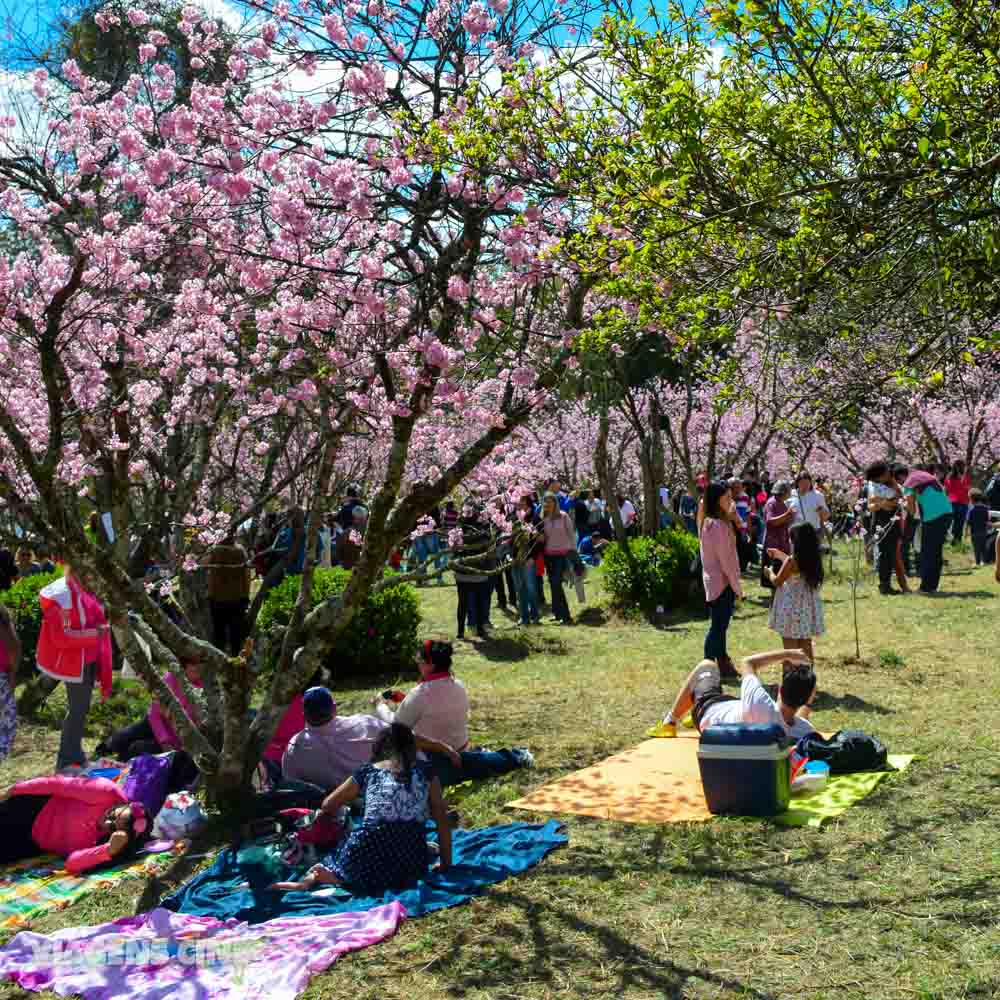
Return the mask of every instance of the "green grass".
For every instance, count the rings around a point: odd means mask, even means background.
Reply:
[[[1000,720],[1000,659],[997,652],[998,591],[989,569],[972,570],[966,554],[949,553],[943,596],[880,598],[869,582],[859,597],[863,659],[855,661],[849,587],[838,579],[825,590],[828,633],[817,645],[821,695],[814,721],[825,731],[849,726],[875,732],[894,752],[916,752],[921,759],[823,830],[778,828],[765,821],[723,820],[691,825],[634,826],[568,817],[570,844],[525,876],[503,883],[469,905],[407,923],[392,941],[349,957],[312,982],[306,997],[540,1000],[599,997],[856,1000],[954,1000],[1000,996],[1000,925],[995,902],[1000,881],[998,724]],[[497,628],[495,641],[458,643],[456,672],[468,684],[473,704],[473,740],[494,745],[527,744],[536,753],[537,769],[450,795],[468,826],[530,818],[503,805],[531,788],[642,740],[701,651],[705,622],[679,619],[659,629],[594,609],[574,628]],[[126,884],[38,922],[37,929],[103,920],[132,910],[143,884]],[[751,652],[776,645],[754,582],[746,580],[748,596],[730,630],[731,653]],[[1,782],[45,769],[54,752],[55,733],[34,728],[19,740],[18,753],[0,767]],[[426,635],[450,636],[454,630],[454,588],[422,589]],[[362,709],[373,691],[353,688],[336,692],[342,712]],[[0,987],[1,1000],[27,995],[12,987]]]

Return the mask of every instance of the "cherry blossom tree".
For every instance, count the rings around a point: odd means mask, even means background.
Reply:
[[[0,143],[0,215],[22,248],[0,260],[0,359],[9,375],[0,391],[0,490],[24,526],[51,540],[108,604],[119,645],[165,708],[221,798],[238,796],[281,714],[369,593],[381,586],[385,559],[425,515],[544,407],[563,372],[567,330],[580,329],[588,286],[552,252],[572,218],[545,162],[502,155],[486,141],[471,145],[463,122],[479,89],[503,90],[506,73],[541,46],[565,43],[568,14],[559,3],[522,12],[501,2],[429,5],[403,2],[269,7],[254,31],[230,46],[225,80],[196,77],[223,43],[218,23],[194,6],[183,7],[177,26],[192,54],[190,95],[178,100],[175,69],[161,57],[163,33],[151,27],[134,70],[117,90],[68,59],[55,82],[41,69],[31,79],[46,129],[29,136],[8,116]],[[369,528],[343,598],[311,610],[311,577],[318,518],[311,518],[299,595],[263,710],[246,725],[260,642],[235,659],[168,618],[129,571],[129,541],[168,535],[182,585],[207,547],[227,537],[276,498],[298,497],[310,510],[322,510],[339,467],[367,441],[373,442]],[[203,721],[188,721],[162,677],[189,658],[201,659],[205,680]],[[144,9],[111,6],[94,16],[101,31],[149,23]],[[110,512],[115,542],[92,546],[82,527],[91,509]]]

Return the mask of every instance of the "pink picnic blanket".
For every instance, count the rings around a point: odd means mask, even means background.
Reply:
[[[89,1000],[294,1000],[312,976],[331,966],[341,955],[390,938],[407,913],[398,901],[368,911],[280,918],[251,926],[243,922],[176,913],[162,909],[100,925],[63,929],[46,936],[24,930],[0,951],[0,980],[11,979],[30,991],[52,990],[64,996],[77,994]]]

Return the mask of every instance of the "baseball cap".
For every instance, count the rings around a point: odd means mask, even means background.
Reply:
[[[332,715],[336,709],[336,703],[331,692],[326,687],[316,686],[306,690],[303,699],[303,707],[304,713],[308,719],[323,719]]]

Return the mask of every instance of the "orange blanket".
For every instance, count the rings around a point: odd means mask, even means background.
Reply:
[[[698,736],[696,732],[682,730],[675,739],[651,738],[631,749],[618,753],[595,765],[573,773],[508,804],[509,807],[547,813],[566,813],[634,823],[660,823],[707,820],[711,817],[704,798],[697,756]]]

